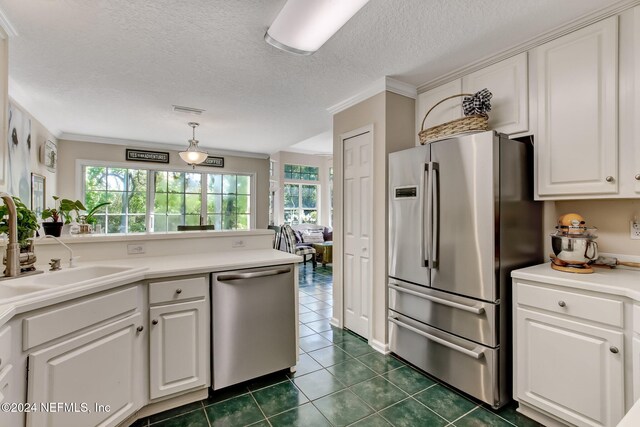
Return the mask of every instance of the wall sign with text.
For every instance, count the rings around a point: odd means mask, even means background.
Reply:
[[[126,160],[129,161],[154,162],[157,163],[169,163],[169,152],[161,152],[141,150],[126,149]]]
[[[224,166],[224,158],[222,157],[208,156],[206,160],[200,165],[204,166],[215,167],[219,167],[223,168]]]

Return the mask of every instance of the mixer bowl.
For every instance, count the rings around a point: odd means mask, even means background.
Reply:
[[[597,243],[594,241],[592,236],[571,237],[552,234],[551,236],[552,242],[552,249],[557,258],[569,264],[586,264],[596,259],[598,255]]]

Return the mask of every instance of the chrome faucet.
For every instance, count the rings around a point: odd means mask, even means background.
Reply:
[[[7,207],[8,211],[9,220],[8,243],[6,251],[6,262],[5,277],[17,277],[21,273],[20,264],[20,247],[18,241],[17,214],[16,206],[12,196],[4,192],[0,192],[0,196]]]
[[[44,238],[51,238],[55,240],[63,246],[69,251],[69,267],[71,268],[76,267],[76,263],[77,257],[74,257],[73,251],[71,248],[56,237],[51,235],[45,235]]]

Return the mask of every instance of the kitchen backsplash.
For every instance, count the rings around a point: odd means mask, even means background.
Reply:
[[[551,233],[554,229],[555,221],[558,216],[565,213],[574,212],[581,214],[590,226],[598,227],[598,244],[600,252],[640,256],[640,240],[630,240],[629,223],[636,215],[640,221],[640,199],[620,199],[618,200],[591,200],[555,201],[555,210],[556,214],[554,218],[549,214],[545,219],[545,232]]]

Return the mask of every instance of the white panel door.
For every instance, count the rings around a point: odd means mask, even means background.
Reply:
[[[143,350],[146,346],[146,336],[143,332],[141,313],[133,315],[65,341],[30,354],[29,359],[28,388],[27,399],[30,403],[63,402],[72,405],[66,408],[56,408],[57,412],[38,411],[27,413],[27,427],[60,427],[115,426],[131,415],[142,406],[142,360]],[[95,405],[109,405],[109,410],[101,410]],[[82,403],[87,403],[89,412],[83,412]]]
[[[373,210],[372,183],[373,140],[371,131],[360,135],[343,140],[344,154],[344,221],[344,274],[343,280],[344,296],[344,323],[347,328],[366,338],[369,338],[369,322],[372,288],[370,255],[371,233]]]
[[[150,308],[150,398],[152,399],[195,388],[200,388],[206,385],[206,373],[209,345],[207,323],[208,304],[204,299],[200,301],[186,302],[154,307]]]
[[[617,112],[618,64],[618,17],[614,16],[540,46],[532,51],[537,65],[537,79],[538,131],[535,139],[537,183],[537,196],[550,199],[554,196],[574,196],[618,193],[618,116]]]
[[[528,82],[527,53],[525,52],[482,69],[463,77],[462,82],[463,92],[472,94],[485,88],[489,89],[493,95],[491,102],[492,109],[489,113],[489,128],[507,134],[523,133],[529,131],[528,102]]]
[[[634,139],[636,142],[634,148],[635,158],[633,174],[633,177],[635,184],[634,188],[636,193],[640,193],[640,142],[640,120],[636,119],[640,116],[640,6],[634,8],[634,39],[635,73],[634,83],[635,91],[635,99],[634,114],[636,118],[635,122]]]
[[[516,355],[517,365],[517,395],[518,399],[578,426],[615,426],[625,413],[624,394],[624,362],[623,333],[543,314],[517,307]]]
[[[422,122],[427,112],[440,101],[449,96],[458,95],[462,93],[462,82],[460,78],[449,83],[442,85],[418,95],[416,109],[416,134],[420,132]],[[424,129],[448,122],[462,117],[462,97],[457,97],[446,101],[439,105],[429,114],[424,123]],[[420,145],[418,139],[416,145]]]
[[[640,399],[640,337],[637,336],[637,333],[634,333],[634,337],[632,339],[632,374],[633,396],[633,400],[634,402]]]

